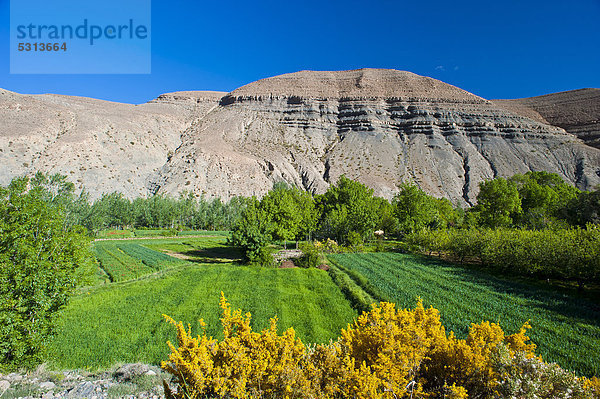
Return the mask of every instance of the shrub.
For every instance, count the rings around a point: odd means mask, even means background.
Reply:
[[[398,310],[393,303],[382,302],[360,316],[342,332],[338,340],[329,344],[307,347],[296,337],[293,329],[287,329],[281,336],[277,332],[277,319],[271,319],[270,327],[258,333],[251,331],[250,314],[242,315],[241,310],[233,311],[221,293],[223,340],[219,341],[205,334],[193,339],[190,328],[165,316],[177,328],[178,348],[168,342],[171,352],[168,362],[163,362],[162,367],[174,376],[177,389],[175,393],[165,384],[166,397],[179,399],[212,397],[227,398],[355,398],[359,399],[503,397],[572,398],[594,398],[600,385],[597,379],[581,379],[553,364],[546,364],[534,354],[535,345],[528,342],[526,323],[517,334],[506,336],[497,324],[485,322],[472,325],[467,339],[463,340],[446,333],[437,310],[433,308],[425,309],[420,301],[414,310]]]
[[[56,314],[65,305],[76,286],[90,275],[93,259],[84,229],[79,226],[69,227],[62,206],[48,202],[49,192],[43,188],[33,186],[29,178],[19,178],[12,181],[8,188],[0,187],[0,363],[12,368],[32,366],[41,361],[41,356],[49,337],[53,333]]]
[[[307,268],[312,267],[316,267],[326,262],[323,254],[318,250],[314,243],[309,242],[305,242],[300,244],[300,248],[302,252],[302,256],[297,259],[296,264],[301,267]]]

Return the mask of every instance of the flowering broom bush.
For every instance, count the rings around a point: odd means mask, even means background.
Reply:
[[[472,325],[467,338],[463,340],[446,333],[435,308],[424,309],[421,300],[413,310],[397,310],[394,304],[385,302],[375,305],[342,331],[339,339],[326,345],[305,346],[291,328],[278,335],[276,318],[271,319],[270,327],[258,333],[250,328],[251,315],[232,310],[222,293],[220,301],[224,339],[219,341],[204,334],[193,338],[190,327],[165,316],[177,329],[178,347],[168,343],[171,351],[168,361],[161,366],[175,377],[176,390],[165,384],[166,398],[188,399],[203,398],[349,398],[357,399],[410,398],[600,398],[600,380],[580,378],[554,364],[546,364],[534,354],[535,347],[525,333],[530,326],[527,322],[516,334],[506,335],[497,324],[486,322]]]

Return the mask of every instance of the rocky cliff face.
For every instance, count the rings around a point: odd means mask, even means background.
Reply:
[[[513,100],[494,100],[494,103],[515,113],[530,117],[539,121],[560,127],[581,139],[587,144],[600,149],[600,89],[588,88],[583,89]]]
[[[436,80],[401,71],[368,69],[342,72],[302,72],[274,77],[249,84],[223,97],[221,104],[184,135],[181,146],[152,182],[151,190],[169,193],[192,189],[199,194],[227,197],[234,195],[261,195],[276,181],[282,180],[321,193],[342,174],[373,187],[377,195],[392,197],[401,182],[412,181],[433,195],[446,197],[461,205],[473,204],[478,191],[478,183],[485,179],[536,170],[554,171],[582,189],[600,183],[600,152],[583,144],[563,130],[508,111],[486,100]]]
[[[600,150],[587,146],[571,134],[533,115],[523,116],[458,88],[433,79],[402,71],[363,69],[354,71],[322,72],[306,71],[269,78],[249,84],[230,93],[182,92],[163,95],[151,103],[137,106],[58,96],[23,96],[12,93],[0,94],[0,161],[12,168],[0,175],[3,183],[16,174],[40,169],[64,173],[96,193],[117,190],[132,196],[154,193],[176,194],[186,190],[210,197],[228,198],[234,195],[262,195],[277,181],[285,181],[320,194],[343,174],[373,187],[376,194],[390,199],[403,181],[412,181],[433,195],[446,197],[461,205],[473,204],[481,180],[535,170],[544,170],[557,173],[573,184],[585,189],[600,183]]]

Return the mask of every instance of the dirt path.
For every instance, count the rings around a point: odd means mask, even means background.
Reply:
[[[168,250],[164,250],[160,252],[162,252],[168,255],[179,259],[186,260],[193,260],[196,258],[181,253]]]

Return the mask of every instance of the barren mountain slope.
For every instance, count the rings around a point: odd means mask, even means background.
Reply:
[[[228,94],[219,92],[181,92],[164,94],[147,104],[129,105],[89,99],[54,95],[22,95],[0,90],[0,183],[5,184],[14,176],[39,170],[64,173],[79,186],[85,186],[95,198],[106,192],[120,191],[131,197],[156,193],[176,195],[184,190],[211,197],[229,198],[235,195],[262,195],[281,179],[320,194],[343,174],[373,187],[376,194],[391,198],[401,182],[412,181],[433,195],[447,197],[459,205],[473,204],[481,180],[535,170],[555,172],[584,190],[600,183],[600,150],[588,146],[561,128],[549,125],[544,116],[528,108],[524,116],[438,80],[396,70],[363,69],[350,71],[325,72],[305,71],[268,78],[244,86]]]
[[[215,107],[223,93],[205,92],[164,94],[151,103],[140,105],[121,104],[92,99],[55,95],[23,95],[1,90],[0,98],[0,184],[7,184],[13,177],[41,170],[52,173],[58,172],[66,175],[79,187],[85,187],[95,198],[106,192],[119,191],[130,197],[134,197],[147,194],[146,180],[166,162],[169,152],[173,152],[181,143],[180,136],[192,123]]]
[[[518,114],[529,116],[533,114],[537,115],[537,119],[543,122],[558,126],[575,135],[587,144],[600,149],[600,89],[588,88],[584,89],[563,92],[528,98],[511,100],[493,100],[496,104]]]
[[[446,197],[461,205],[473,202],[478,191],[478,183],[485,179],[536,170],[545,170],[559,174],[582,189],[600,183],[600,151],[586,146],[562,129],[518,115],[465,91],[436,80],[401,71],[363,69],[354,71],[322,72],[305,71],[257,81],[234,91],[221,99],[221,106],[210,112],[182,137],[183,143],[149,187],[152,191],[170,193],[192,190],[199,194],[229,198],[233,195],[263,195],[275,181],[283,180],[315,192],[322,192],[342,174],[365,183],[375,189],[376,194],[391,198],[402,181],[413,181],[431,194]]]

